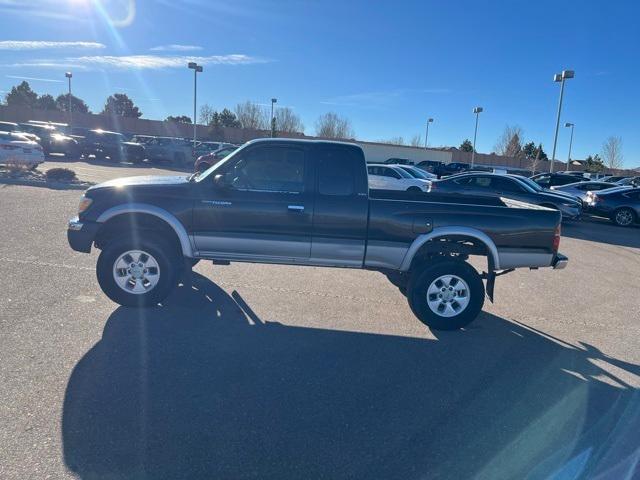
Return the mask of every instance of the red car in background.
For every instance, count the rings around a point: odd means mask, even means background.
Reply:
[[[203,155],[197,158],[194,164],[194,171],[199,173],[203,172],[212,166],[220,160],[232,153],[240,147],[236,145],[226,146],[208,154]]]

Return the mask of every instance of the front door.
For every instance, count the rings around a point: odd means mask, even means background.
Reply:
[[[199,182],[199,197],[194,208],[194,242],[200,255],[216,258],[244,259],[248,260],[306,262],[310,257],[313,208],[313,178],[305,146],[268,144],[249,147],[238,153],[218,169]],[[218,186],[213,178],[219,174],[224,175],[226,185]]]

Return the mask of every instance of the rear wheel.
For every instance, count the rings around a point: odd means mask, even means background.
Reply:
[[[148,238],[114,240],[108,243],[101,253],[97,263],[97,275],[98,281],[103,291],[111,300],[124,306],[141,307],[153,306],[165,299],[175,286],[180,269],[180,264],[176,253],[169,243],[158,239]]]
[[[407,296],[410,307],[419,320],[434,330],[456,330],[464,327],[475,319],[483,307],[485,294],[484,285],[480,276],[475,269],[468,264],[458,260],[445,260],[430,265],[423,269],[412,274],[407,289]]]
[[[616,225],[625,227],[631,225],[635,220],[635,214],[633,210],[629,208],[624,207],[616,210],[612,216],[612,220]]]

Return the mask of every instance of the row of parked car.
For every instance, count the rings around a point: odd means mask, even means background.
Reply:
[[[444,176],[444,170],[428,171],[432,165],[422,162],[412,166],[409,162],[396,164],[386,162],[382,164],[368,164],[369,184],[371,188],[387,190],[401,190],[409,192],[423,192],[452,193],[474,197],[491,196],[507,197],[511,199],[558,210],[562,213],[563,219],[578,219],[585,212],[610,218],[616,225],[629,226],[640,221],[640,176],[601,176],[594,181],[581,172],[542,173],[531,177],[506,172],[499,169],[492,171],[468,170]]]
[[[153,162],[166,162],[190,168],[196,158],[224,149],[232,152],[238,145],[221,142],[198,142],[194,148],[192,139],[129,134],[130,135],[99,129],[92,129],[81,127],[70,127],[65,124],[33,121],[22,123],[0,122],[0,162],[6,162],[9,158],[15,162],[22,162],[33,168],[51,154],[62,154],[70,158],[92,157],[113,162],[129,161],[135,163],[140,163],[146,160]]]

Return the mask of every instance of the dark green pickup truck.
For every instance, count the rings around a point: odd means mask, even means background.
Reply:
[[[564,267],[568,259],[559,254],[560,212],[498,197],[494,198],[369,190],[366,166],[362,150],[356,145],[338,142],[279,139],[265,139],[250,142],[204,172],[186,177],[137,177],[114,180],[90,188],[82,198],[78,217],[69,222],[68,239],[72,249],[88,253],[93,245],[102,250],[97,265],[97,278],[104,292],[118,304],[133,306],[150,306],[161,302],[181,279],[187,278],[193,264],[204,259],[217,263],[252,262],[354,268],[380,271],[405,293],[415,315],[428,326],[438,329],[457,329],[470,323],[482,309],[486,292],[492,299],[495,276],[515,268]],[[480,275],[466,260],[473,254],[486,258],[486,272]]]

